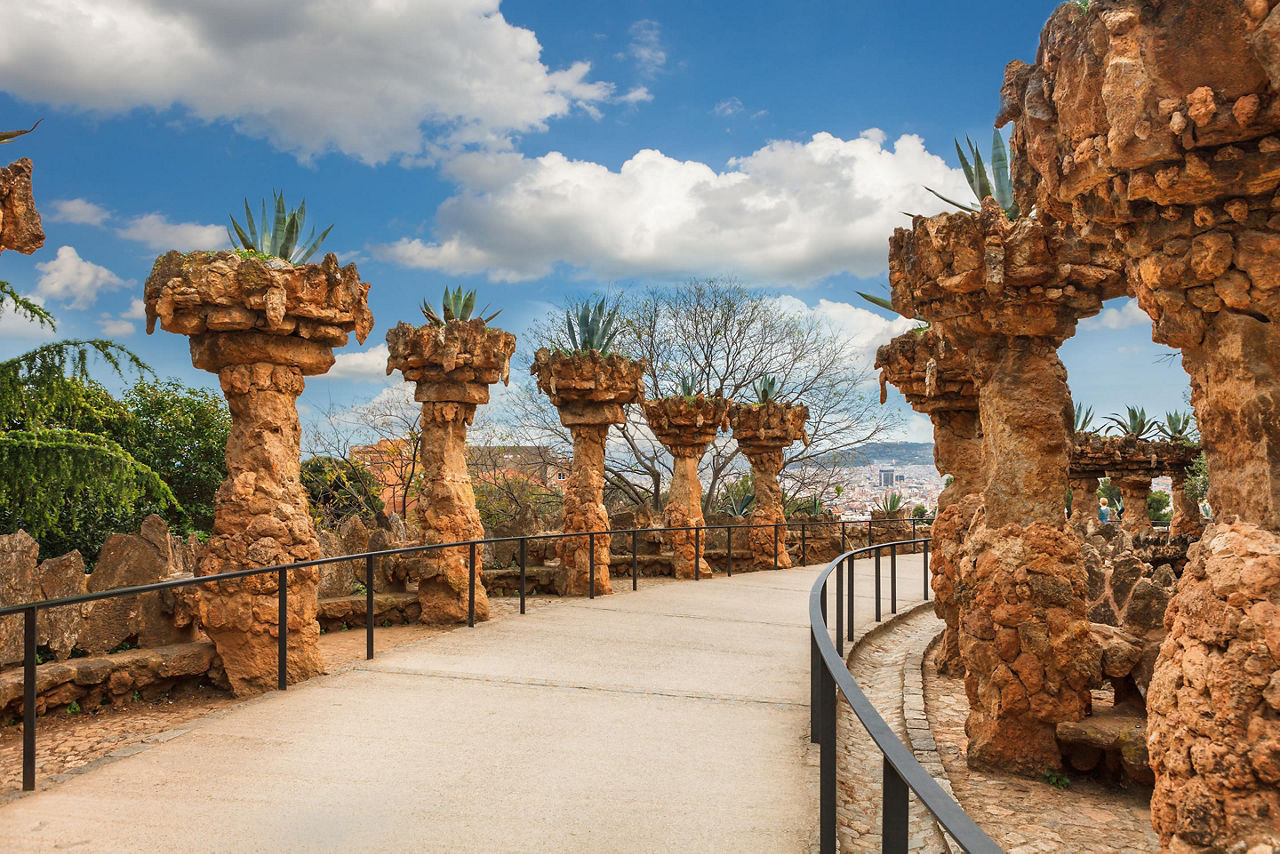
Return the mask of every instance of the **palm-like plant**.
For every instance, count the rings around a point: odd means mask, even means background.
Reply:
[[[1156,430],[1169,441],[1187,444],[1193,443],[1198,438],[1198,431],[1194,417],[1190,412],[1166,412],[1164,422],[1156,424]]]
[[[31,128],[25,129],[20,129],[0,132],[0,144],[5,144],[20,136],[30,133],[41,123],[42,119],[36,121]]]
[[[573,310],[567,310],[565,316],[567,333],[572,352],[579,353],[598,351],[603,355],[608,355],[610,348],[621,328],[614,328],[618,315],[618,308],[606,311],[604,298],[593,306],[589,301],[576,306],[576,325]]]
[[[879,509],[886,515],[891,515],[901,510],[904,504],[903,496],[897,492],[886,492],[882,497],[879,503]]]
[[[697,386],[695,380],[692,375],[681,375],[678,381],[679,396],[687,399],[691,399],[695,397],[697,393]]]
[[[780,383],[776,376],[766,375],[759,378],[754,382],[752,387],[756,398],[757,403],[763,404],[776,401],[780,388]]]
[[[753,491],[735,495],[731,493],[726,495],[724,506],[727,512],[735,516],[745,516],[755,499],[755,495]]]
[[[1147,439],[1155,432],[1159,423],[1147,417],[1144,408],[1129,406],[1125,415],[1114,413],[1106,417],[1108,424],[1107,431],[1110,433],[1128,436],[1138,439]]]
[[[437,314],[433,307],[425,299],[421,306],[421,311],[428,322],[435,326],[443,326],[451,320],[467,321],[471,319],[475,308],[476,294],[474,290],[463,291],[462,287],[458,286],[455,291],[445,288],[441,303],[441,312]],[[488,307],[487,304],[479,315],[486,324],[500,314],[501,310],[487,316],[483,316]]]
[[[1005,144],[998,130],[993,129],[991,164],[991,175],[989,176],[978,147],[966,136],[966,141],[972,160],[965,155],[957,140],[953,140],[967,181],[979,204],[988,197],[994,198],[1009,220],[1016,220],[1021,213],[1013,195],[1008,154]],[[940,199],[961,209],[973,212],[979,211],[980,207],[955,201],[927,187],[928,191]]]
[[[1081,403],[1076,403],[1074,407],[1074,432],[1078,433],[1087,432],[1093,432],[1090,430],[1093,420],[1093,412],[1092,407],[1084,407]]]
[[[274,203],[274,216],[269,226],[265,198],[262,203],[261,220],[256,223],[246,198],[245,203],[247,231],[231,216],[232,229],[228,229],[228,235],[233,246],[239,245],[242,250],[280,258],[292,264],[305,263],[316,251],[332,229],[332,224],[312,241],[315,236],[315,227],[300,246],[299,240],[305,220],[305,198],[297,209],[287,210],[283,194],[273,191]]]

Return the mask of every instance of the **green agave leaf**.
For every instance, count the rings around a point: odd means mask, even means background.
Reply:
[[[988,177],[987,170],[979,149],[970,142],[970,144],[973,148],[974,160],[974,169],[975,177],[978,183],[978,194],[979,204],[989,196],[993,196],[993,192]]]
[[[326,228],[314,242],[310,244],[298,260],[298,263],[305,263],[316,251],[332,229],[333,224]]]
[[[1001,208],[1007,211],[1014,205],[1012,184],[1011,184],[1008,153],[1002,137],[997,129],[993,129],[992,152],[992,175],[995,186],[995,198]]]
[[[475,292],[472,290],[465,295],[462,307],[461,319],[469,320],[475,308],[476,296]]]
[[[296,216],[291,215],[286,218],[285,230],[281,240],[279,251],[276,255],[290,262],[291,260],[298,237],[299,225]]]
[[[973,168],[957,140],[953,138],[953,142],[955,146],[956,152],[959,158],[967,181],[973,192],[978,193],[978,187],[975,180]]]
[[[246,223],[248,232],[250,239],[248,244],[243,244],[245,249],[257,249],[260,244],[258,238],[259,234],[258,227],[253,218],[252,212],[246,198],[244,203],[247,222]]]
[[[867,301],[879,307],[892,311],[896,311],[893,306],[891,300],[878,296],[859,291],[858,295]]]
[[[961,203],[945,196],[930,188],[925,187],[926,190],[945,202],[963,210],[976,213],[980,210],[971,204]]]

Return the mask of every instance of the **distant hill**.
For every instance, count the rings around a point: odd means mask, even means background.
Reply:
[[[864,465],[895,462],[899,465],[934,465],[933,443],[911,442],[871,442],[859,446],[854,453],[853,465]]]

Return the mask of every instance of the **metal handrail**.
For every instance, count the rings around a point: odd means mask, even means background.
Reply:
[[[844,633],[841,618],[847,603],[849,618],[849,640],[853,639],[854,572],[848,571],[848,603],[841,602],[846,589],[839,569],[850,567],[855,558],[874,553],[876,569],[877,622],[879,618],[880,581],[880,554],[887,548],[894,557],[898,547],[925,543],[924,574],[927,592],[929,574],[927,538],[872,545],[842,554],[825,567],[811,589],[809,607],[811,626],[811,690],[812,740],[820,745],[820,849],[823,854],[835,854],[837,849],[836,780],[836,732],[837,692],[842,695],[883,756],[881,851],[907,852],[909,821],[909,790],[914,792],[947,832],[965,851],[986,853],[1003,851],[917,761],[912,751],[897,736],[860,689],[842,659]],[[836,574],[837,643],[832,642],[827,624],[827,583],[833,570]],[[891,565],[891,584],[896,590],[896,560]]]
[[[288,641],[287,608],[288,590],[287,573],[291,570],[364,559],[365,563],[366,628],[366,660],[374,658],[374,559],[451,548],[467,548],[469,553],[468,609],[467,626],[474,627],[477,565],[477,546],[520,542],[520,614],[526,613],[528,545],[530,541],[587,537],[589,541],[589,598],[595,597],[596,563],[595,537],[631,534],[632,542],[631,589],[638,589],[638,536],[642,534],[694,531],[696,551],[703,531],[727,530],[726,569],[730,577],[733,571],[733,530],[774,529],[774,569],[779,569],[777,559],[780,532],[800,525],[802,558],[808,526],[840,525],[843,546],[849,525],[866,524],[870,540],[873,524],[912,522],[912,528],[931,519],[870,519],[862,520],[813,520],[757,524],[616,529],[582,532],[559,532],[426,544],[182,578],[0,607],[0,617],[19,614],[24,616],[23,791],[35,789],[35,735],[37,620],[39,611],[83,603],[247,577],[274,572],[278,575],[277,689],[287,690],[287,647]],[[694,580],[701,579],[701,561],[695,561]]]

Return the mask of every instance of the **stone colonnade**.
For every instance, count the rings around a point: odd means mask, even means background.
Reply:
[[[1113,245],[1124,253],[1130,287],[1153,322],[1153,340],[1181,349],[1210,473],[1209,500],[1216,518],[1192,553],[1165,618],[1168,632],[1148,691],[1148,744],[1156,777],[1152,820],[1165,846],[1182,849],[1280,844],[1280,520],[1280,193],[1280,14],[1276,0],[1155,2],[1151,0],[1113,0],[1085,12],[1069,3],[1057,9],[1045,27],[1035,65],[1015,62],[1007,68],[999,123],[1014,119],[1015,191],[1022,206],[1074,223],[1086,239]]]
[[[758,404],[735,404],[729,408],[729,418],[735,440],[751,465],[756,502],[748,517],[748,525],[770,527],[751,527],[748,536],[752,566],[757,569],[787,568],[792,565],[786,547],[787,535],[784,510],[778,476],[783,466],[785,449],[798,440],[808,442],[804,427],[808,417],[808,408],[802,405],[772,401]]]
[[[485,534],[467,467],[466,436],[477,406],[489,403],[489,385],[509,380],[510,360],[516,345],[515,336],[500,329],[487,327],[481,318],[465,321],[453,319],[442,325],[427,324],[416,328],[402,322],[387,332],[388,374],[398,369],[406,381],[416,383],[415,399],[422,404],[421,435],[419,450],[423,481],[417,506],[421,543],[428,544],[484,539]],[[474,567],[469,567],[470,548],[463,546],[426,551],[414,557],[423,622],[455,623],[465,620],[469,612],[469,573],[475,572],[475,617],[481,620],[489,618],[489,600],[482,581],[479,556]]]
[[[970,760],[1034,774],[1062,763],[1054,733],[1057,722],[1082,719],[1088,707],[1090,686],[1100,677],[1100,649],[1090,635],[1085,602],[1087,580],[1077,535],[1065,526],[1063,499],[1070,459],[1071,398],[1057,348],[1073,332],[1078,319],[1099,313],[1103,299],[1123,293],[1120,264],[1114,253],[1085,244],[1053,221],[1024,218],[1011,222],[993,200],[987,198],[980,212],[917,217],[911,230],[898,229],[891,240],[890,271],[894,307],[905,316],[926,319],[962,353],[977,391],[986,478],[959,562],[956,599],[959,610],[959,641],[970,705],[967,725]]]
[[[164,330],[189,336],[193,365],[217,374],[231,411],[232,427],[225,454],[228,476],[217,493],[213,534],[202,554],[197,575],[318,559],[320,552],[300,477],[300,429],[295,401],[304,387],[304,376],[325,373],[334,363],[332,348],[344,345],[351,330],[363,342],[374,322],[367,306],[368,284],[361,282],[354,264],[341,269],[332,253],[319,264],[293,266],[279,260],[246,259],[233,252],[171,252],[158,258],[144,288],[149,334],[158,320]],[[199,605],[200,622],[217,647],[233,690],[240,695],[273,688],[276,680],[278,622],[276,573],[268,573],[205,586]],[[306,567],[288,573],[288,679],[296,682],[322,672],[316,618],[317,569]]]
[[[703,528],[702,493],[698,470],[699,462],[718,431],[728,428],[727,415],[730,401],[719,397],[707,398],[700,394],[693,398],[675,397],[645,401],[643,406],[646,420],[657,438],[673,457],[673,473],[663,517],[665,526],[673,528]],[[706,536],[697,536],[693,530],[671,532],[667,536],[673,551],[673,568],[677,578],[694,578],[696,566],[700,574],[711,575],[711,567],[702,559],[702,550],[706,544]]]
[[[1153,479],[1166,474],[1171,476],[1173,517],[1170,527],[1170,535],[1198,535],[1203,528],[1198,507],[1187,498],[1185,491],[1187,469],[1201,450],[1199,445],[1137,439],[1131,436],[1105,436],[1077,432],[1074,442],[1069,482],[1073,491],[1072,517],[1078,524],[1094,515],[1093,503],[1100,478],[1109,477],[1119,490],[1126,509],[1122,527],[1134,534],[1150,534],[1153,529],[1146,507]],[[1087,496],[1087,505],[1078,506],[1075,502]]]
[[[887,400],[886,382],[896,386],[914,410],[928,415],[933,426],[935,459],[938,472],[952,476],[952,481],[939,496],[938,511],[933,528],[932,583],[935,613],[947,623],[937,657],[940,671],[952,675],[963,675],[959,644],[959,613],[956,598],[958,564],[966,534],[977,507],[977,501],[969,499],[985,487],[982,440],[977,391],[962,354],[935,327],[905,332],[878,350],[875,366],[880,370],[881,404]]]
[[[633,361],[619,354],[551,352],[545,348],[538,350],[530,372],[537,377],[537,385],[558,410],[562,424],[571,431],[574,447],[571,473],[565,483],[563,531],[567,534],[609,530],[609,519],[603,503],[605,445],[610,425],[625,423],[624,405],[644,400],[643,374],[647,367],[646,360]],[[585,594],[591,590],[590,575],[592,562],[591,539],[587,536],[561,538],[555,547],[562,566],[556,587],[561,594]],[[610,536],[594,536],[595,594],[612,593],[610,577]]]

